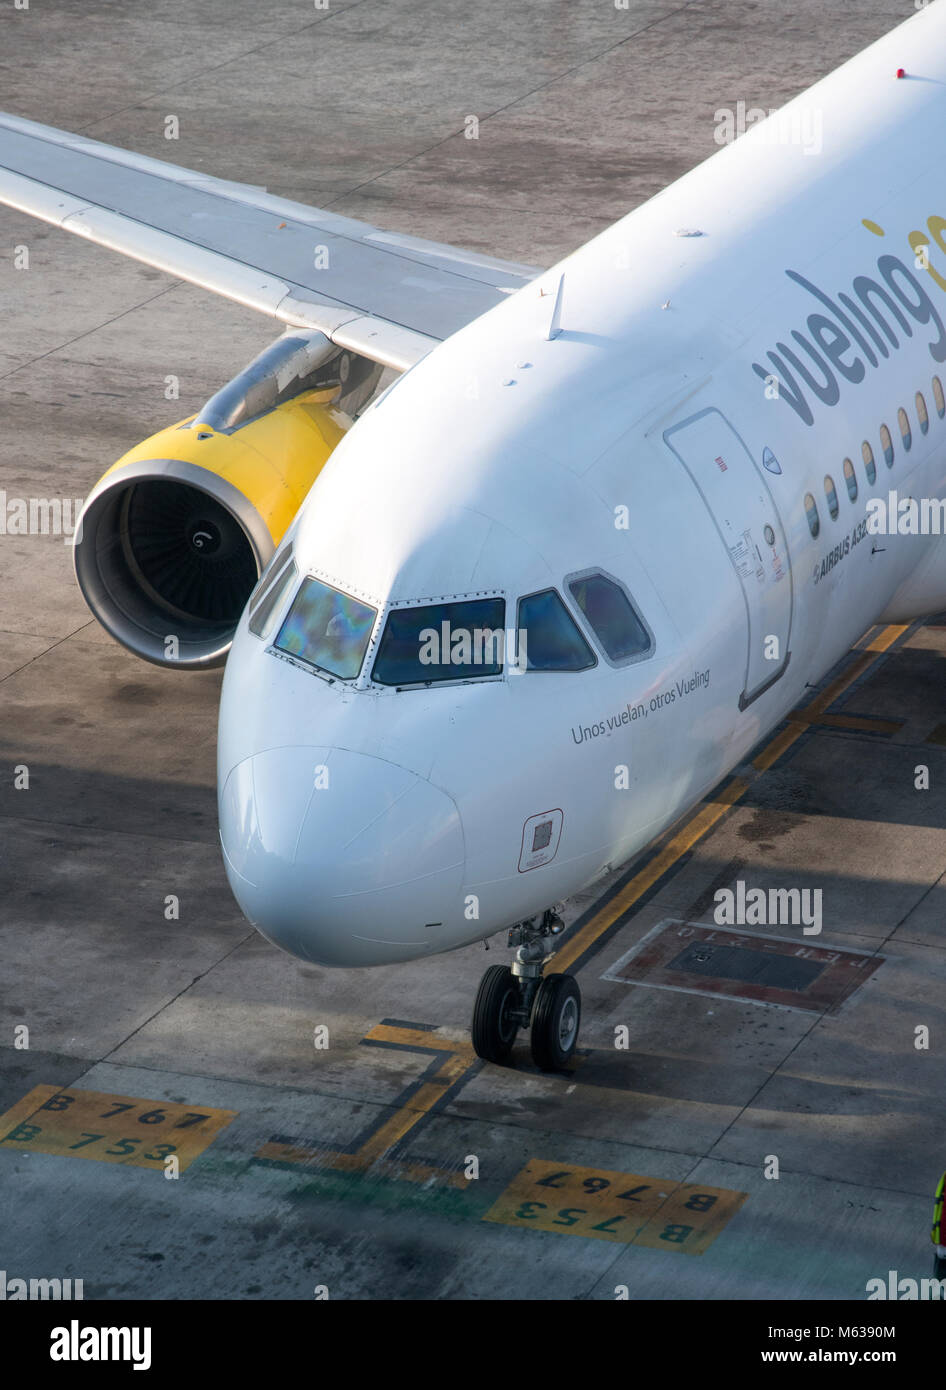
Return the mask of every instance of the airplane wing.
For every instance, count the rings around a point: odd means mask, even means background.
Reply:
[[[319,329],[340,346],[401,371],[414,364],[436,344],[533,279],[538,269],[458,250],[446,245],[381,231],[371,225],[270,195],[263,189],[230,182],[0,112],[0,201],[271,316],[290,326]]]

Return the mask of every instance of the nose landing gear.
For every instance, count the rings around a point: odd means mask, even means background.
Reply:
[[[473,1010],[472,1041],[476,1054],[486,1060],[501,1063],[509,1059],[519,1028],[531,1027],[532,1058],[540,1069],[549,1071],[565,1069],[575,1052],[579,1032],[581,1007],[579,986],[573,977],[558,972],[542,977],[543,966],[553,947],[553,939],[565,928],[560,916],[551,908],[538,917],[520,923],[510,929],[508,945],[518,948],[513,966],[491,966],[482,977]]]

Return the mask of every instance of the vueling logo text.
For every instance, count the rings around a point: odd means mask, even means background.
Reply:
[[[896,256],[884,253],[876,260],[877,278],[860,274],[853,279],[849,292],[838,291],[834,299],[799,273],[788,268],[785,274],[819,302],[825,312],[811,312],[806,321],[807,334],[794,328],[790,335],[803,355],[781,340],[768,350],[769,368],[754,361],[752,368],[775,397],[785,400],[805,424],[811,427],[814,418],[809,395],[830,407],[838,403],[843,380],[856,384],[901,346],[901,339],[913,337],[914,326],[936,329],[928,345],[930,356],[938,363],[946,362],[946,329],[929,295],[912,271]],[[916,230],[907,236],[918,269],[925,271],[939,288],[946,290],[946,279],[929,262],[930,238]],[[938,247],[946,253],[946,219],[932,215],[926,224]],[[883,229],[865,218],[863,225],[876,236],[885,236]]]

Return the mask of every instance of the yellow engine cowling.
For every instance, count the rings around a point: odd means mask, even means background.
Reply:
[[[137,655],[160,666],[197,669],[223,664],[246,601],[275,548],[351,419],[330,405],[334,390],[304,391],[236,429],[217,429],[195,416],[157,433],[128,452],[104,474],[86,501],[75,539],[75,566],[78,583],[93,614],[117,640]]]

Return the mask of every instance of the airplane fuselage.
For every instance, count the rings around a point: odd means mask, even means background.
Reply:
[[[230,883],[245,912],[270,939],[303,958],[333,965],[380,964],[456,948],[535,915],[636,854],[744,760],[872,623],[905,620],[946,607],[946,554],[937,535],[879,534],[867,525],[870,499],[946,497],[946,327],[946,200],[937,192],[946,160],[935,134],[946,114],[946,57],[919,22],[886,38],[797,100],[820,115],[824,149],[814,158],[802,144],[773,148],[760,125],[541,278],[444,342],[356,422],[329,460],[288,533],[297,572],[265,637],[254,635],[244,614],[227,664],[218,740],[221,831]],[[397,687],[373,679],[374,664],[391,611],[481,598],[503,600],[504,627],[516,629],[519,599],[555,589],[595,657],[587,669],[518,671]],[[303,577],[311,576],[376,612],[364,661],[354,677],[333,678],[273,642]],[[646,649],[613,660],[579,609],[571,583],[599,574],[626,594],[648,635]]]

